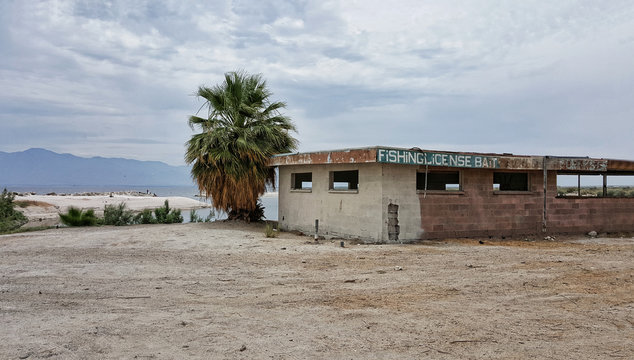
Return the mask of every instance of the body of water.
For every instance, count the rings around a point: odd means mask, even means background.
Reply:
[[[200,197],[198,188],[194,186],[123,186],[119,185],[101,186],[68,185],[52,186],[16,185],[5,186],[9,191],[16,192],[33,192],[42,195],[50,193],[63,194],[68,194],[90,192],[101,192],[136,191],[144,193],[148,192],[162,197],[173,196],[177,196],[190,198],[205,202],[211,203],[211,199],[205,200],[205,197]],[[278,214],[278,194],[274,192],[270,192],[264,194],[260,199],[265,209],[264,213],[267,220],[277,220]],[[210,208],[196,210],[197,215],[205,219],[213,209]],[[222,219],[226,218],[226,214],[215,211],[214,219]],[[189,222],[190,215],[188,209],[182,212],[185,222]]]

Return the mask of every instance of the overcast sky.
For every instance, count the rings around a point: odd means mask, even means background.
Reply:
[[[57,1],[1,0],[0,9],[0,151],[20,151],[35,146],[82,156],[124,157],[183,165],[184,144],[193,134],[186,121],[203,103],[193,95],[199,85],[213,85],[222,81],[225,72],[239,69],[264,75],[276,101],[287,101],[286,113],[296,122],[301,151],[380,145],[454,151],[504,152],[541,155],[572,155],[634,159],[634,4],[631,0],[589,1],[488,1],[484,0],[386,1]]]

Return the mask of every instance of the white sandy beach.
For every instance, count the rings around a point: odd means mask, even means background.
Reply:
[[[124,202],[128,208],[136,212],[146,209],[152,209],[163,206],[165,200],[169,200],[169,206],[176,209],[187,210],[210,207],[210,204],[200,201],[184,197],[164,197],[142,196],[127,194],[114,194],[107,195],[24,195],[15,197],[16,204],[27,200],[31,205],[24,208],[16,207],[21,211],[29,218],[29,223],[24,226],[53,226],[59,223],[59,214],[67,211],[71,206],[83,209],[93,209],[97,215],[102,215],[105,205],[116,205]]]

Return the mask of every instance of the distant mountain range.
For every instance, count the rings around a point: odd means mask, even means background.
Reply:
[[[165,163],[157,161],[142,161],[120,158],[106,158],[100,157],[84,158],[69,154],[60,154],[45,149],[33,148],[25,151],[12,153],[0,152],[0,187],[10,185],[120,185],[163,186],[193,185],[188,166],[171,166]]]

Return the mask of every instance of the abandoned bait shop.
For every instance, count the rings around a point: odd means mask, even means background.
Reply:
[[[608,195],[609,184],[617,178],[634,176],[634,161],[582,157],[526,156],[507,154],[431,151],[415,148],[369,147],[278,155],[271,158],[271,165],[279,168],[279,205],[278,222],[281,229],[290,231],[294,230],[326,237],[352,238],[370,242],[399,242],[456,237],[474,237],[597,232],[634,232],[634,197]],[[599,194],[584,197],[581,192],[581,177],[591,177],[599,181]],[[569,179],[578,179],[578,193],[559,194],[557,180],[565,175]]]

